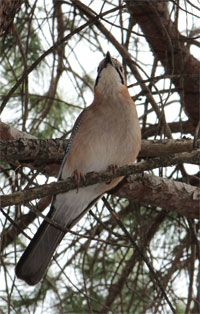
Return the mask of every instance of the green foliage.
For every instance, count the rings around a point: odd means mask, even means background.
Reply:
[[[40,285],[39,285],[35,287],[33,291],[29,292],[26,292],[26,289],[22,289],[24,290],[20,292],[24,293],[23,294],[23,299],[19,297],[20,298],[14,298],[13,296],[12,301],[13,307],[14,307],[16,312],[20,314],[25,313],[27,307],[31,309],[32,309],[33,312],[36,307],[37,309],[37,305],[40,306],[40,302],[45,299],[46,294],[48,291],[49,287],[46,285],[43,285],[42,289],[41,290]]]
[[[49,97],[38,97],[34,95],[31,95],[29,99],[30,103],[30,109],[32,120],[30,131],[31,133],[32,134],[39,138],[51,138],[56,135],[55,134],[56,130],[62,130],[64,127],[65,116],[66,106],[62,101],[56,100],[52,101],[47,98]]]
[[[25,23],[22,28],[20,33],[18,33],[18,40],[15,34],[11,34],[5,37],[3,42],[0,41],[1,61],[1,66],[0,68],[2,76],[6,82],[2,87],[4,87],[1,93],[6,93],[9,88],[16,83],[17,79],[19,79],[25,69],[25,66],[30,66],[33,62],[37,60],[42,52],[42,47],[41,42],[32,25],[29,30],[29,25]],[[24,18],[27,16],[24,14]],[[26,39],[28,35],[28,40]],[[18,32],[18,29],[15,30]]]

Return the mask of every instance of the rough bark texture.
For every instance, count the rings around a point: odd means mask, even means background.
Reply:
[[[173,208],[172,210],[176,210],[181,205],[180,211],[186,215],[189,206],[193,208],[192,212],[195,217],[199,217],[199,211],[200,189],[183,183],[176,183],[171,180],[163,181],[161,177],[159,181],[153,180],[143,184],[143,189],[140,195],[139,191],[137,186],[133,199],[140,201],[144,204],[148,200],[148,204],[159,206],[163,204],[162,208],[169,208],[169,201],[167,201],[170,195],[172,195],[180,199]],[[96,183],[109,181],[116,177],[126,176],[143,172],[143,171],[150,170],[162,166],[168,166],[185,162],[193,162],[199,164],[200,158],[200,152],[195,151],[190,154],[188,153],[183,153],[163,158],[153,158],[150,160],[141,162],[134,165],[120,167],[113,174],[110,170],[98,173],[93,172],[86,175],[86,180],[80,183],[80,187],[91,185]],[[34,199],[45,197],[49,195],[53,195],[71,190],[76,189],[77,185],[73,177],[66,180],[43,185],[39,187],[13,193],[9,195],[4,195],[0,196],[1,207],[4,207],[12,205],[22,204],[30,201]],[[120,196],[122,197],[130,198],[130,187],[126,186],[123,190],[123,195]],[[191,199],[189,205],[186,201],[187,197]],[[156,189],[156,194],[152,195],[152,191]],[[187,194],[183,199],[183,192]],[[182,209],[187,206],[186,210]],[[168,185],[166,189],[166,181]],[[152,184],[152,188],[148,187]],[[143,180],[139,183],[142,184]],[[165,192],[167,194],[161,194]]]
[[[17,167],[19,165],[20,157],[19,157],[20,155],[25,157],[25,150],[27,152],[28,155],[26,160],[26,163],[24,163],[24,165],[26,164],[26,166],[30,167],[31,169],[35,169],[42,172],[42,173],[45,174],[46,176],[57,176],[58,171],[60,166],[61,159],[63,159],[60,156],[59,163],[55,163],[53,161],[50,161],[50,163],[40,161],[40,159],[39,159],[41,156],[37,156],[38,152],[38,150],[41,151],[41,147],[39,147],[40,146],[40,140],[37,139],[35,136],[33,136],[24,132],[21,132],[17,130],[17,129],[0,121],[0,139],[1,141],[5,141],[4,144],[2,142],[0,146],[1,146],[1,149],[0,149],[0,159],[1,161],[5,161],[11,163],[14,167]],[[34,142],[31,142],[31,143],[38,141],[39,146],[37,147],[37,150],[35,146],[34,147],[32,146],[30,147],[30,150],[27,150],[27,146],[23,144],[24,142],[23,141],[25,141],[26,144],[26,140],[30,140]],[[14,144],[14,142],[10,142],[10,141],[18,140],[18,146],[17,149],[14,152],[13,149],[9,149],[10,144],[14,148],[15,145],[13,146],[12,143]],[[54,161],[59,159],[56,158],[56,152],[54,151]],[[64,147],[62,148],[62,157],[64,153]],[[5,156],[5,149],[8,151],[6,152],[7,157]],[[60,151],[58,150],[58,146],[56,148],[57,149],[57,154]],[[6,149],[6,146],[8,145],[8,150]],[[53,147],[51,147],[53,153]],[[35,152],[35,154],[33,154]],[[31,160],[31,162],[29,162]]]
[[[165,69],[166,73],[172,75],[172,81],[178,90],[181,90],[180,94],[183,106],[193,125],[197,125],[200,114],[200,106],[199,102],[200,96],[199,88],[200,78],[200,74],[199,70],[200,66],[200,62],[191,55],[189,49],[184,44],[185,42],[183,36],[178,31],[175,24],[171,20],[168,9],[168,6],[166,2],[147,1],[138,1],[126,0],[129,12],[131,13],[134,19],[139,25],[152,50]]]
[[[0,3],[0,37],[4,32],[8,32],[11,31],[13,24],[13,20],[18,10],[20,9],[21,5],[24,1],[25,0],[1,0]]]
[[[66,146],[67,146],[68,140],[52,139],[28,139],[24,138],[16,141],[0,141],[0,150],[1,160],[9,162],[14,159],[24,163],[33,162],[32,166],[36,166],[43,165],[47,163],[57,162],[60,163],[63,158]],[[139,157],[157,157],[164,156],[175,153],[188,152],[192,151],[193,147],[193,141],[190,139],[179,139],[175,140],[142,140],[142,148]],[[197,142],[200,147],[200,140]]]
[[[136,176],[138,177],[130,176],[127,179],[127,183],[124,183],[120,188],[115,194],[116,196],[123,197],[127,199],[135,201],[146,206],[150,205],[153,206],[159,207],[168,211],[175,211],[180,214],[192,218],[199,218],[200,214],[200,188],[195,187],[190,185],[172,180],[166,179],[159,177],[147,175],[142,176]]]
[[[0,123],[0,151],[1,161],[8,162],[15,166],[16,161],[33,169],[35,169],[41,172],[47,176],[57,176],[61,161],[62,161],[68,140],[52,139],[38,139],[33,136],[23,132],[21,132],[16,129],[1,122]],[[176,153],[189,152],[193,150],[193,141],[190,139],[182,139],[178,140],[142,140],[142,148],[139,157],[158,157]],[[200,141],[198,141],[198,145],[200,146]]]

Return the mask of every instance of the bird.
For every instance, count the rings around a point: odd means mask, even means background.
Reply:
[[[78,188],[80,180],[85,180],[85,174],[92,171],[99,172],[104,170],[134,163],[141,148],[141,130],[135,104],[130,95],[127,86],[123,67],[117,59],[111,57],[109,50],[98,66],[94,90],[94,99],[92,103],[81,112],[74,125],[58,175],[58,180],[64,180],[69,177],[74,176],[77,183],[77,190],[72,190],[65,193],[59,193],[53,197],[47,217],[64,227],[68,230],[72,228],[103,195],[103,194],[112,189],[123,179],[123,177],[115,178],[109,182],[94,184],[94,185]],[[54,253],[66,233],[50,224],[44,220],[18,262],[15,271],[18,278],[25,281],[28,285],[36,285],[45,275]]]

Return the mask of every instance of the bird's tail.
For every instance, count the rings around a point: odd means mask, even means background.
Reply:
[[[44,220],[23,254],[20,259],[16,267],[16,273],[17,277],[25,281],[30,285],[34,285],[39,282],[44,275],[54,253],[54,252],[66,233],[48,223]],[[53,201],[47,217],[53,220],[69,230],[81,219],[93,204],[95,204],[102,193],[102,188],[100,185],[100,191],[98,190],[94,195],[93,188],[87,187],[79,191],[79,195],[77,195],[76,191],[70,191],[66,194],[58,194]]]
[[[43,221],[35,235],[21,257],[16,267],[16,273],[17,277],[24,280],[30,285],[34,285],[39,282],[41,278],[45,275],[46,270],[54,253],[55,250],[63,238],[65,233],[53,226],[49,224],[45,221]]]

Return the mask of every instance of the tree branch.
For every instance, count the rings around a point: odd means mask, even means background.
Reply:
[[[168,11],[168,6],[167,2],[151,1],[134,1],[126,0],[127,6],[130,13],[141,28],[144,35],[154,53],[165,69],[166,73],[173,74],[172,81],[178,90],[185,91],[179,93],[187,115],[189,116],[194,125],[197,125],[199,118],[199,69],[200,65],[199,60],[195,59],[190,52],[183,39],[174,22],[172,22],[170,15]]]
[[[0,149],[1,161],[12,162],[13,160],[17,160],[21,162],[29,163],[33,163],[33,166],[38,166],[54,162],[61,162],[63,158],[65,150],[67,146],[68,140],[54,139],[34,139],[23,138],[13,141],[0,141]],[[190,139],[180,139],[174,140],[168,139],[170,140],[142,140],[142,146],[141,151],[139,155],[141,157],[156,157],[165,156],[174,153],[187,152],[191,152],[193,148],[193,141]],[[200,139],[198,142],[200,148]]]
[[[176,164],[189,163],[198,164],[199,166],[200,160],[200,150],[197,150],[190,153],[182,153],[159,158],[153,158],[146,161],[140,162],[134,165],[124,166],[117,169],[115,175],[110,171],[106,171],[98,173],[93,172],[86,174],[86,181],[80,183],[80,188],[102,182],[106,182],[115,178],[118,177],[141,173],[144,171],[151,170],[155,168],[162,167],[171,166]],[[76,189],[76,183],[73,177],[66,180],[43,185],[42,186],[29,189],[22,191],[16,192],[12,194],[8,195],[4,195],[0,197],[0,202],[2,207],[13,205],[22,204],[32,200],[44,197],[50,195],[54,195],[60,193],[66,192],[70,190]],[[196,197],[198,197],[198,193],[195,193]]]
[[[188,134],[194,134],[195,128],[194,128],[189,120],[186,121],[172,122],[168,124],[173,134],[175,133]],[[147,139],[149,137],[160,135],[161,135],[161,128],[160,124],[153,124],[155,125],[151,125],[142,130],[142,137],[143,139]]]
[[[129,176],[127,179],[113,195],[132,200],[146,206],[154,206],[159,207],[163,209],[171,211],[175,211],[180,214],[190,218],[199,218],[200,214],[200,188],[195,187],[184,183],[155,176],[146,175],[142,176],[141,175],[137,176]]]
[[[15,128],[0,121],[0,140],[3,141],[9,141],[16,140],[24,138],[31,139],[36,139],[36,137],[24,132],[22,132]]]
[[[0,5],[0,37],[4,32],[8,33],[7,32],[11,31],[11,30],[13,26],[13,21],[16,14],[20,8],[22,3],[25,1],[23,0],[14,0],[16,1],[10,0],[1,0]]]
[[[114,12],[119,9],[117,8],[113,8],[109,10],[100,14],[101,15],[96,15],[90,18],[90,20],[76,28],[76,29],[72,31],[67,35],[60,39],[56,42],[39,57],[36,61],[31,64],[27,71],[24,71],[22,75],[4,98],[0,107],[0,114],[2,113],[8,101],[13,94],[17,89],[23,82],[27,77],[48,55],[52,53],[61,45],[66,44],[66,42],[70,40],[74,35],[78,34],[83,30],[89,26],[96,23],[99,19],[101,17],[105,16],[110,13]]]

